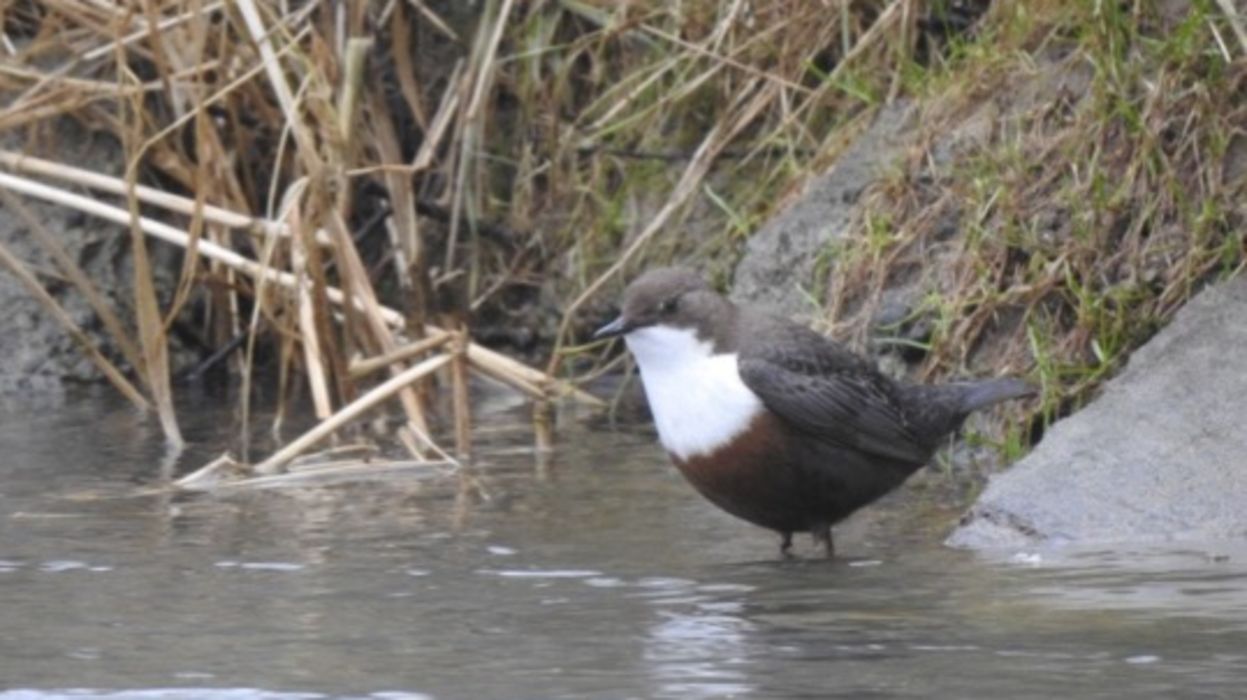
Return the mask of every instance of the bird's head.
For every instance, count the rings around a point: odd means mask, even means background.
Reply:
[[[733,309],[731,303],[713,291],[701,276],[688,268],[666,267],[648,271],[629,284],[623,295],[620,314],[615,320],[595,331],[594,338],[623,336],[640,360],[643,354],[677,351],[676,345],[685,345],[690,341],[711,347],[723,345],[727,336],[726,324]]]

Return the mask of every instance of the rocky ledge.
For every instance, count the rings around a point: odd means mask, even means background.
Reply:
[[[1105,386],[1101,395],[1077,413],[1054,424],[1031,454],[995,478],[948,540],[949,545],[977,549],[1042,545],[1127,543],[1238,539],[1247,535],[1247,353],[1247,277],[1243,276],[1201,292],[1176,315],[1172,323],[1131,356],[1128,367]]]

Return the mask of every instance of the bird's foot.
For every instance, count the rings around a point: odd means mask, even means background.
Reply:
[[[790,559],[794,558],[792,551],[792,532],[783,532],[782,535],[782,539],[780,547],[781,556],[785,559]]]
[[[812,528],[811,534],[816,544],[821,544],[824,550],[827,559],[835,559],[835,549],[833,536],[830,526]]]

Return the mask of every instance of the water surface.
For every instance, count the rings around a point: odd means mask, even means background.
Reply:
[[[954,517],[918,484],[837,530],[840,561],[778,561],[777,538],[726,517],[704,503],[673,472],[645,429],[613,430],[561,419],[558,450],[547,463],[528,452],[523,409],[487,411],[480,419],[486,441],[479,471],[487,500],[450,478],[403,479],[323,488],[212,496],[151,493],[164,474],[195,468],[230,445],[234,418],[219,402],[202,402],[181,413],[193,449],[176,461],[166,459],[157,427],[107,396],[84,396],[56,406],[0,406],[0,690],[0,700],[59,697],[129,699],[197,697],[235,700],[325,698],[712,698],[1147,697],[1236,697],[1247,677],[1247,548],[1215,544],[1107,551],[1007,552],[987,558],[939,546]]]

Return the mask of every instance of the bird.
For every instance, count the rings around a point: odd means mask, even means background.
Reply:
[[[593,333],[596,339],[621,337],[635,360],[660,441],[676,467],[701,495],[729,514],[781,535],[780,556],[792,558],[792,534],[807,531],[830,559],[836,555],[831,526],[901,485],[927,462],[971,412],[1002,402],[1034,395],[1034,387],[1021,379],[1008,377],[934,385],[907,383],[885,375],[869,360],[802,324],[748,305],[738,305],[715,292],[697,272],[687,267],[664,267],[646,271],[625,288],[618,317]]]

